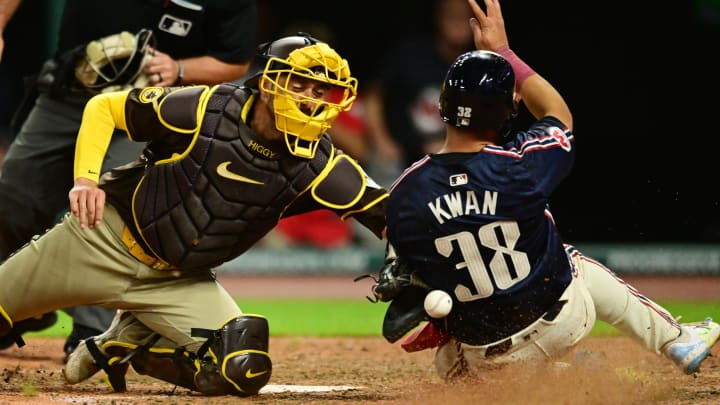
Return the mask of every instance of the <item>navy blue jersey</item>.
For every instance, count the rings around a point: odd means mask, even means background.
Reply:
[[[465,343],[480,345],[498,341],[519,331],[539,318],[557,302],[571,280],[571,265],[548,208],[548,201],[552,193],[572,169],[575,152],[572,133],[557,119],[545,116],[504,146],[487,146],[476,153],[453,153],[428,155],[405,170],[392,187],[387,209],[388,240],[400,258],[409,264],[430,287],[447,291],[454,299],[453,310],[446,319],[433,321],[439,327]]]

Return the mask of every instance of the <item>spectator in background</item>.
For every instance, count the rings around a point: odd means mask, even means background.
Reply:
[[[356,99],[351,110],[343,112],[339,115],[329,133],[337,147],[358,161],[361,165],[365,165],[368,158],[368,154],[370,146],[370,140],[368,131],[366,114],[363,97],[359,94]]]
[[[372,143],[374,149],[371,176],[386,186],[394,180],[401,167],[407,167],[427,153],[438,149],[443,139],[445,127],[439,115],[437,102],[446,70],[456,56],[473,48],[472,34],[467,23],[472,14],[466,0],[434,0],[434,34],[406,36],[390,46],[379,64],[379,68],[365,94],[365,104]],[[385,174],[377,173],[378,168],[384,169]]]
[[[65,0],[55,58],[46,62],[38,77],[37,98],[7,154],[0,177],[0,259],[4,258],[53,225],[68,208],[67,192],[72,188],[75,142],[85,104],[93,94],[137,86],[169,86],[187,84],[216,84],[236,79],[246,74],[256,46],[257,6],[255,0],[226,0],[214,2],[206,6],[185,1],[169,0],[158,1],[130,0],[109,3],[93,0]],[[66,355],[72,352],[81,339],[98,334],[109,326],[115,311],[93,306],[67,309],[73,318],[73,330],[63,347]],[[116,131],[105,158],[102,171],[133,161],[143,150],[144,144],[130,141],[124,131]],[[128,45],[118,34],[123,31],[135,34],[136,43],[148,39],[147,58],[131,66],[122,61],[105,63]],[[10,347],[26,331],[43,329],[53,324],[57,318],[55,313],[16,322],[11,333],[0,338],[0,349]],[[0,1],[0,21],[7,21],[17,8],[21,0]],[[79,75],[75,67],[81,60],[89,60],[89,76]],[[86,45],[92,41],[99,41],[99,52],[95,55],[86,52]],[[152,36],[140,35],[142,30],[152,30]],[[143,71],[136,77],[127,76],[139,69]],[[124,70],[107,71],[110,66]]]

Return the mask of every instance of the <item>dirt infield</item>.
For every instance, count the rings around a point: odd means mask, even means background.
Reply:
[[[429,403],[530,404],[717,404],[720,399],[720,363],[717,348],[695,376],[686,376],[663,358],[641,350],[628,338],[588,338],[577,350],[592,350],[592,357],[578,364],[572,356],[565,360],[573,365],[567,368],[552,367],[540,369],[517,367],[490,372],[479,379],[446,384],[437,377],[431,367],[433,354],[429,351],[409,354],[379,338],[272,338],[270,345],[274,368],[268,392],[243,400],[232,397],[203,397],[184,389],[136,374],[131,370],[128,374],[128,393],[110,393],[99,375],[73,387],[63,383],[61,353],[62,339],[31,339],[26,347],[20,350],[15,348],[1,352],[0,404],[30,403],[38,405],[68,403],[97,404],[219,404],[231,401],[261,404],[328,404],[355,403],[403,404]],[[298,392],[311,388],[317,392]]]
[[[628,338],[590,338],[583,341],[573,353],[563,360],[569,367],[511,367],[490,372],[478,379],[447,384],[437,377],[432,368],[432,352],[405,353],[397,344],[389,344],[381,338],[339,338],[271,337],[270,348],[274,370],[270,383],[260,395],[245,399],[230,397],[205,397],[138,374],[131,370],[128,374],[128,393],[110,393],[99,374],[87,381],[73,386],[65,385],[62,376],[62,339],[28,339],[28,345],[21,349],[13,348],[0,352],[0,404],[30,403],[37,404],[79,403],[86,404],[221,404],[229,401],[263,404],[323,404],[362,403],[395,404],[436,403],[519,404],[716,404],[720,402],[720,346],[714,347],[710,358],[705,361],[700,372],[692,376],[685,376],[666,359],[643,350]],[[220,277],[220,281],[235,295],[248,297],[275,296],[284,288],[291,288],[280,296],[365,297],[370,283],[353,283],[350,276],[336,279],[301,277],[287,279]],[[686,280],[665,279],[666,283],[627,279],[631,284],[653,299],[683,299],[679,294],[684,290],[696,299],[718,301],[719,280],[701,280],[693,286]],[[670,289],[655,291],[663,284]],[[701,292],[709,285],[714,291]]]

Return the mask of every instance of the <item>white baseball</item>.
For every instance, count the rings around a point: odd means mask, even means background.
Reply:
[[[433,318],[444,318],[450,313],[453,304],[452,299],[445,291],[439,290],[431,290],[426,296],[424,300],[424,309],[429,316]]]

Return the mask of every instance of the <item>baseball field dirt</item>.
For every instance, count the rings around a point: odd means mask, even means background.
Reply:
[[[543,367],[513,366],[491,371],[477,379],[447,383],[438,378],[432,367],[432,350],[406,354],[398,344],[390,344],[381,338],[339,338],[271,337],[270,350],[274,368],[271,381],[257,397],[241,398],[231,396],[207,397],[128,371],[128,392],[110,393],[100,373],[85,382],[72,386],[65,384],[62,375],[62,338],[29,338],[27,346],[20,349],[14,347],[0,352],[0,404],[28,403],[33,404],[213,404],[236,403],[272,404],[333,404],[356,403],[400,404],[431,403],[518,404],[720,404],[720,346],[715,347],[696,375],[684,375],[666,359],[644,350],[636,343],[625,337],[592,337],[585,340],[560,364]],[[221,281],[235,296],[251,285],[253,290],[243,292],[248,296],[272,295],[285,288],[292,287],[285,296],[302,294],[364,298],[367,288],[348,281],[347,277],[314,279],[307,288],[300,288],[301,279],[249,278],[221,277]],[[630,281],[637,288],[656,299],[681,299],[689,294],[696,299],[718,299],[720,279],[700,279],[691,285],[689,279],[675,280],[666,278],[661,280],[639,279]],[[708,284],[715,288],[707,291],[708,297],[700,296]],[[314,286],[324,283],[323,290],[314,291]]]

